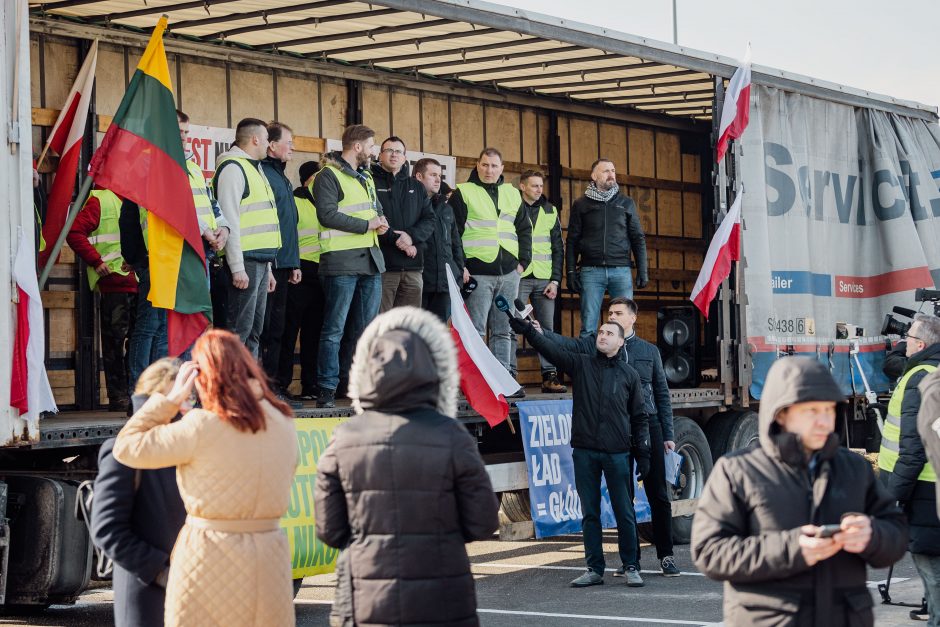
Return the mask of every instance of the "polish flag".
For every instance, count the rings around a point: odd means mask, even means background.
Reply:
[[[721,284],[730,274],[731,262],[740,260],[740,240],[741,200],[744,193],[739,193],[727,214],[723,219],[710,244],[702,267],[696,281],[690,298],[706,319],[708,318],[709,305],[714,298]]]
[[[749,121],[751,75],[751,49],[749,44],[744,60],[732,76],[726,92],[722,107],[719,129],[719,137],[716,148],[716,162],[721,162],[728,147],[730,140],[741,137]]]
[[[46,148],[61,156],[48,201],[47,210],[42,230],[45,241],[49,242],[49,246],[40,256],[40,267],[44,267],[64,226],[74,191],[94,80],[98,47],[98,43],[95,39],[85,59],[51,133]]]
[[[459,288],[449,266],[445,264],[447,274],[451,307],[452,334],[458,350],[458,364],[460,375],[460,385],[462,392],[473,409],[487,420],[488,424],[492,427],[506,420],[509,413],[509,405],[506,397],[517,391],[520,386],[494,356],[476,330],[466,308]]]
[[[35,256],[32,229],[26,229],[21,233],[13,270],[13,275],[18,296],[16,308],[16,330],[14,342],[10,390],[11,394],[10,405],[18,410],[26,422],[30,438],[38,437],[38,423],[41,412],[58,412],[45,367],[44,325],[43,310],[34,262]]]

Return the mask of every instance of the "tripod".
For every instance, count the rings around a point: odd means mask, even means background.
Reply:
[[[924,600],[919,604],[914,604],[902,602],[896,602],[892,600],[889,591],[892,578],[894,565],[892,564],[889,569],[885,583],[878,583],[878,590],[882,598],[882,604],[907,607],[921,608],[926,606],[926,601]]]

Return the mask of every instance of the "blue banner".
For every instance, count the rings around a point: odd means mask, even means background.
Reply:
[[[537,538],[581,532],[581,502],[576,489],[570,441],[572,413],[572,400],[559,400],[555,401],[529,401],[517,403],[527,469],[531,512]],[[650,518],[650,509],[643,487],[637,485],[634,477],[635,495],[634,505],[638,522],[648,522]],[[602,480],[601,524],[605,528],[615,528],[616,525],[606,485],[606,481]]]

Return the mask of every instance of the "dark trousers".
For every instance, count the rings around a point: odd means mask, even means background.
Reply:
[[[313,261],[301,260],[302,281],[296,285],[290,285],[288,289],[284,332],[282,338],[277,380],[282,389],[287,389],[292,381],[295,350],[298,332],[300,336],[301,392],[315,392],[317,388],[317,364],[320,335],[323,323],[323,316],[325,299],[318,275],[319,264]]]
[[[280,354],[285,325],[289,289],[292,270],[283,268],[274,268],[272,272],[276,282],[275,290],[267,294],[264,323],[260,340],[259,350],[262,366],[266,373],[272,380],[276,379],[280,362]]]
[[[422,292],[422,308],[435,314],[446,324],[450,317],[450,297],[449,292]]]
[[[576,487],[581,502],[583,539],[587,567],[603,577],[606,565],[603,547],[603,537],[600,517],[601,511],[601,481],[602,473],[606,481],[611,503],[617,525],[619,555],[623,566],[639,565],[635,512],[627,486],[632,479],[632,463],[628,453],[607,453],[586,449],[574,448],[572,453]]]
[[[137,269],[138,285],[138,293],[135,323],[131,335],[128,352],[129,370],[129,389],[133,390],[140,375],[151,363],[168,355],[167,318],[167,310],[153,307],[147,297],[150,289],[149,267]]]
[[[244,270],[248,276],[249,284],[245,290],[234,287],[230,268],[226,267],[227,297],[227,316],[230,330],[237,335],[256,359],[260,354],[260,338],[264,323],[267,298],[268,276],[268,262],[249,259],[244,259]]]
[[[213,327],[220,329],[228,329],[227,318],[227,314],[228,286],[226,282],[231,280],[230,275],[226,276],[226,263],[224,258],[214,258],[210,263],[209,273],[210,277],[210,295],[212,303],[213,313]]]
[[[657,419],[653,418],[649,424],[651,455],[650,470],[643,482],[645,493],[650,504],[654,542],[659,560],[673,555],[672,520],[671,503],[668,496],[665,474],[665,452],[661,425]],[[628,482],[632,496],[633,488],[633,481],[631,476]],[[639,544],[636,552],[639,559]]]
[[[129,375],[129,345],[136,317],[137,294],[124,292],[110,293],[100,293],[99,307],[102,359],[102,364],[104,371],[109,405],[117,409],[131,402],[128,391]]]

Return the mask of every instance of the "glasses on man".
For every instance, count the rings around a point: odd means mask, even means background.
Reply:
[[[916,336],[914,336],[910,334],[906,334],[905,337],[905,339],[911,339],[923,342],[924,341],[923,339]]]
[[[387,148],[382,150],[383,153],[386,153],[393,156],[404,156],[405,152],[402,150],[390,148]]]

